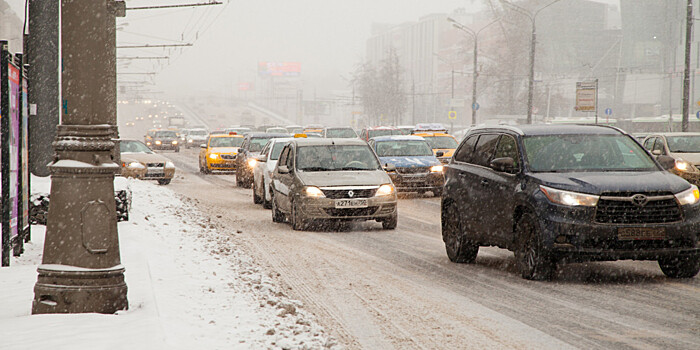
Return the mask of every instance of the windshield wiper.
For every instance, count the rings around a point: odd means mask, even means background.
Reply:
[[[344,167],[340,168],[333,169],[336,170],[340,171],[355,170],[373,170],[363,167]]]
[[[331,169],[323,167],[306,167],[304,168],[299,168],[299,170],[304,171],[330,171],[334,169]]]

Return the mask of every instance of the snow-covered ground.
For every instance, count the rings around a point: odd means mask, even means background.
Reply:
[[[32,242],[26,245],[26,252],[20,257],[12,259],[10,267],[0,269],[0,349],[277,349],[310,349],[339,348],[334,339],[327,335],[300,303],[285,296],[282,289],[235,243],[236,230],[232,232],[208,222],[193,206],[182,200],[165,186],[159,186],[152,182],[127,180],[134,194],[130,221],[119,223],[122,264],[126,267],[125,277],[128,288],[129,310],[114,315],[86,314],[31,315],[33,288],[37,278],[36,268],[41,262],[44,234],[44,226],[32,226]],[[35,188],[48,189],[40,178],[33,178]]]

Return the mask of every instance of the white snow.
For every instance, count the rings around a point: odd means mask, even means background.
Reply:
[[[251,349],[317,349],[338,347],[299,302],[286,297],[279,286],[260,268],[252,258],[239,249],[234,238],[237,233],[210,224],[200,212],[165,187],[149,182],[129,179],[129,185],[133,191],[133,202],[130,221],[119,223],[122,264],[126,269],[125,276],[128,287],[129,310],[119,312],[115,315],[79,314],[31,315],[33,288],[37,278],[36,270],[41,262],[44,234],[44,226],[32,226],[32,242],[26,245],[26,252],[20,257],[12,259],[10,267],[0,268],[0,349]],[[48,178],[32,178],[33,185],[46,190]]]

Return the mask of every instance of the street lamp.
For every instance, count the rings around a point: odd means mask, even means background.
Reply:
[[[476,125],[476,110],[477,86],[478,70],[477,72],[478,38],[479,34],[485,29],[496,22],[500,21],[500,17],[487,24],[481,28],[476,32],[462,24],[450,17],[446,18],[454,27],[472,36],[474,44],[473,51],[473,68],[472,105],[472,125]]]
[[[534,81],[535,52],[536,40],[536,28],[535,24],[537,15],[546,8],[561,0],[555,0],[540,8],[533,13],[520,6],[514,4],[504,0],[503,3],[511,6],[518,12],[525,15],[531,20],[532,28],[530,51],[530,66],[528,90],[527,119],[527,124],[532,124],[533,95]]]

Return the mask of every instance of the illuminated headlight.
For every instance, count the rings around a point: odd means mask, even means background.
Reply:
[[[442,172],[444,168],[442,165],[434,165],[436,166],[432,166],[430,169],[431,172]]]
[[[394,193],[394,187],[390,184],[382,184],[377,190],[375,194],[375,196],[381,196],[390,195]]]
[[[318,187],[312,186],[308,186],[305,188],[305,192],[306,196],[310,197],[314,197],[318,198],[325,197],[322,190],[321,191]]]
[[[191,143],[193,143],[193,141],[194,140],[190,139],[186,142]]]
[[[170,169],[175,168],[175,166],[172,162],[168,161],[165,164],[165,168],[169,168]]]
[[[257,162],[257,160],[253,158],[249,158],[251,159],[248,159],[247,163],[250,168],[251,166],[251,168],[255,166]]]
[[[127,167],[130,168],[134,169],[135,168],[144,168],[144,167],[141,163],[137,162],[130,162]]]
[[[179,142],[175,140],[173,141],[172,142],[173,145],[177,145],[178,143]]]
[[[156,141],[155,142],[156,145],[160,145],[163,143],[159,140],[158,140]]]
[[[690,171],[692,168],[692,166],[687,162],[683,160],[676,160],[675,162],[675,166],[676,170],[682,171],[687,172],[685,171]]]
[[[147,146],[151,146],[153,144],[151,142],[147,142],[146,144]]]
[[[687,190],[674,195],[681,205],[691,205],[697,203],[700,199],[700,192],[696,185],[691,185],[691,187]]]
[[[219,155],[217,154],[213,154],[213,153],[209,155],[209,158],[213,160],[215,160],[219,158]]]
[[[540,185],[540,189],[551,202],[558,204],[569,206],[585,206],[592,207],[596,206],[600,196],[567,191],[555,189]]]

